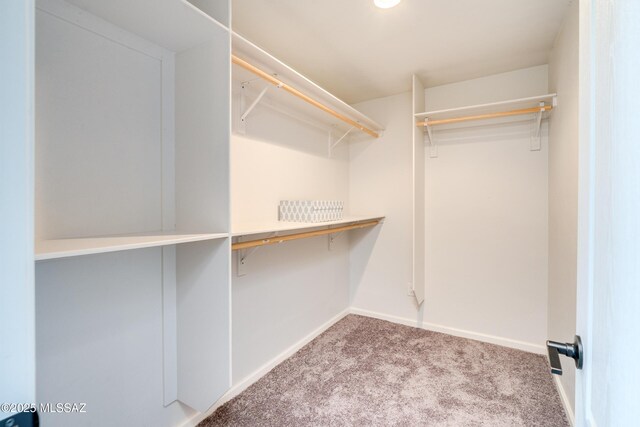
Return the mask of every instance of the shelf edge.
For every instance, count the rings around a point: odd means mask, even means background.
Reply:
[[[206,234],[200,234],[184,235],[184,237],[177,237],[181,235],[176,234],[176,238],[163,240],[147,241],[125,243],[76,249],[65,249],[50,251],[34,252],[34,261],[41,261],[64,258],[87,255],[139,249],[164,246],[201,241],[224,239],[229,237],[229,233],[208,233]],[[105,236],[102,238],[107,239],[131,237],[145,237],[144,235],[138,236]],[[75,239],[52,239],[51,241],[60,241],[73,240]],[[94,238],[78,238],[78,240],[89,239],[100,239],[99,236]]]
[[[414,117],[420,117],[432,115],[449,113],[466,111],[476,109],[494,107],[512,104],[528,102],[532,102],[539,101],[547,99],[551,99],[557,96],[556,92],[551,94],[539,95],[538,96],[515,99],[490,103],[467,106],[448,109],[438,110],[416,113],[415,112]]]

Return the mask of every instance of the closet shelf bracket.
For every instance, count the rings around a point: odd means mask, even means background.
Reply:
[[[328,249],[329,251],[333,250],[333,246],[335,241],[343,232],[339,232],[335,233],[326,235],[328,236]]]
[[[355,129],[355,126],[352,126],[339,138],[334,142],[333,140],[332,129],[329,130],[328,149],[328,156],[331,157],[333,149],[349,135],[349,133]]]
[[[541,129],[543,114],[546,110],[544,101],[539,103],[540,110],[537,112],[534,120],[532,132],[530,144],[530,151],[541,151]],[[556,98],[554,96],[553,101],[554,101],[554,107]]]
[[[429,149],[429,154],[430,158],[437,158],[438,156],[438,148],[436,142],[433,137],[432,131],[432,127],[429,123],[429,119],[427,118],[426,117],[424,124],[425,122],[424,126],[427,132]]]
[[[266,94],[271,86],[265,86],[247,108],[245,108],[246,98],[245,89],[251,84],[253,80],[242,82],[241,89],[242,87],[242,92],[240,102],[240,108],[242,112],[240,116],[240,126],[242,133],[244,133],[247,119],[250,114],[254,109],[260,102]],[[278,90],[283,86],[281,85],[274,85]]]
[[[266,93],[268,91],[269,87],[268,86],[263,89],[255,99],[249,106],[242,114],[240,118],[241,122],[245,122],[247,117],[251,112],[258,104]]]
[[[341,236],[341,235],[345,233],[345,230],[341,230],[334,233],[331,233],[327,235],[328,239],[328,250],[331,251],[333,250],[333,247],[337,238]],[[380,225],[384,224],[385,220],[386,219],[382,218],[378,220],[376,225]]]
[[[260,248],[260,246],[255,246],[250,248],[238,250],[236,260],[237,266],[236,273],[239,277],[247,275],[248,262],[248,258]],[[264,239],[270,239],[277,236],[277,233],[271,233]],[[241,239],[239,236],[238,241]]]

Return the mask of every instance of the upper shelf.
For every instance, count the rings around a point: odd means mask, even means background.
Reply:
[[[555,93],[544,95],[510,100],[498,102],[455,108],[423,112],[414,114],[416,118],[425,120],[417,122],[417,126],[429,126],[460,123],[463,122],[528,114],[532,114],[548,112],[557,105],[557,97]]]
[[[279,97],[279,101],[293,105],[296,110],[303,111],[305,115],[325,125],[347,130],[353,127],[361,130],[376,138],[383,129],[381,125],[322,88],[307,78],[246,39],[236,33],[232,33],[232,50],[235,57],[234,62],[240,66],[233,69],[234,80],[245,81],[252,81],[256,79],[256,74],[270,82],[275,91],[282,89],[290,93]],[[339,115],[344,116],[348,121],[341,119],[327,110],[331,110]],[[252,67],[265,74],[263,76],[250,67]],[[293,92],[299,92],[303,97]],[[283,85],[278,85],[279,81]],[[298,97],[293,97],[292,93]]]
[[[39,9],[81,25],[90,19],[93,28],[100,28],[116,26],[168,50],[174,52],[179,52],[213,39],[221,35],[228,34],[229,28],[198,7],[204,0],[194,1],[195,5],[183,0],[44,0],[38,0],[36,5]]]

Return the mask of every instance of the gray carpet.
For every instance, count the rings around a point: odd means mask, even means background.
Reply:
[[[543,356],[350,314],[235,398],[230,401],[201,423],[199,427],[230,426],[493,426],[568,426],[562,405]]]

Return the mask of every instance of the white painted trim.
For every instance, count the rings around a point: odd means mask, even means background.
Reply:
[[[575,415],[568,397],[563,386],[559,376],[555,375],[552,375],[557,390],[561,400],[567,416],[569,422],[572,427],[575,427]]]
[[[471,331],[463,330],[435,324],[424,322],[422,328],[428,330],[443,333],[459,337],[467,338],[475,340],[507,347],[524,351],[543,355],[546,354],[546,349],[544,346],[532,343],[486,334]]]
[[[546,354],[546,349],[544,346],[532,343],[471,331],[459,329],[427,322],[420,323],[416,320],[388,315],[382,313],[365,310],[352,307],[350,313],[356,314],[388,321],[404,325],[422,328],[423,329],[443,333],[454,336],[471,339],[479,341],[516,349],[537,354]]]
[[[350,307],[350,314],[354,314],[388,321],[394,323],[414,327],[420,327],[419,321],[406,318],[389,315],[383,313],[377,312],[361,309],[354,307]]]
[[[225,403],[237,396],[260,379],[275,367],[290,357],[310,342],[316,338],[336,323],[341,320],[351,312],[350,308],[347,308],[298,341],[274,358],[266,363],[261,367],[234,385],[207,411],[199,414],[185,422],[181,427],[195,427],[199,423],[212,414],[217,409]]]

